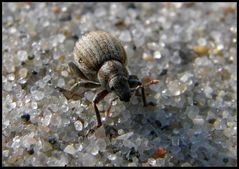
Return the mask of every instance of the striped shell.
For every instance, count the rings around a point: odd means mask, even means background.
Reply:
[[[105,62],[111,60],[116,60],[120,62],[125,66],[127,61],[126,54],[124,49],[122,45],[118,39],[106,32],[100,31],[93,31],[95,32],[90,32],[84,35],[82,38],[77,41],[73,52],[75,62],[79,68],[85,75],[88,79],[94,81],[97,79],[97,75],[98,71]]]

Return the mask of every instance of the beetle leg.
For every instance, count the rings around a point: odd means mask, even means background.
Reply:
[[[132,88],[131,91],[133,92],[137,92],[139,91],[134,89],[140,85],[142,85],[141,81],[140,81],[136,75],[130,75],[128,81],[130,88]]]
[[[116,98],[112,99],[108,108],[105,112],[105,116],[108,117],[109,116],[112,105],[113,101],[117,100],[118,98],[119,97],[114,97]]]
[[[74,100],[78,100],[82,97],[80,93],[75,92],[68,90],[58,87],[54,87],[60,92],[64,94],[63,95],[69,100],[71,99]]]
[[[154,107],[155,103],[151,102],[147,103],[146,100],[146,98],[144,92],[144,87],[146,87],[150,85],[159,83],[159,80],[152,80],[147,83],[142,85],[137,86],[135,89],[136,90],[140,88],[141,88],[142,96],[144,104],[144,106],[151,105],[153,105]]]
[[[130,88],[134,88],[133,91],[135,91],[139,89],[140,87],[141,89],[141,93],[144,107],[145,106],[147,106],[146,98],[144,90],[144,86],[142,86],[142,84],[137,77],[138,76],[132,75],[130,75],[129,78],[128,82],[130,87]]]
[[[129,83],[130,88],[134,88],[137,87],[137,86],[142,84],[136,75],[129,75],[128,81]]]
[[[77,75],[78,76],[83,79],[88,80],[88,79],[76,65],[74,62],[69,62],[68,64],[69,68],[72,73]]]
[[[97,119],[98,124],[97,127],[98,129],[101,125],[102,127],[101,117],[98,109],[96,104],[100,102],[109,92],[106,90],[104,90],[96,94],[92,102],[92,103],[94,107]]]
[[[145,84],[142,84],[137,77],[138,76],[132,75],[130,75],[129,78],[128,82],[130,87],[130,88],[134,88],[133,91],[137,91],[140,87],[141,89],[142,98],[144,106],[147,106],[148,105],[146,99],[145,93],[144,91],[144,87],[154,84],[156,84],[160,81],[158,80],[152,80]]]
[[[73,100],[79,100],[82,96],[82,94],[85,90],[80,91],[79,89],[84,88],[95,88],[100,86],[100,84],[95,82],[85,81],[87,82],[83,81],[81,81],[79,82],[74,84],[70,89],[71,90],[64,89],[60,87],[56,87],[56,89],[58,89],[68,100],[72,99]]]
[[[100,83],[88,81],[81,81],[76,83],[69,89],[72,91],[78,91],[79,89],[83,87],[84,88],[95,88],[100,87]]]

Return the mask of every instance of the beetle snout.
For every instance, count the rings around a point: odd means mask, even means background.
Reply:
[[[120,98],[121,101],[128,102],[130,101],[130,97],[131,97],[130,93],[127,93],[122,96]]]
[[[118,96],[121,101],[128,102],[130,101],[131,93],[128,82],[128,79],[126,77],[119,75],[111,79],[109,83],[109,88],[110,86],[111,91],[115,91],[113,92]]]
[[[121,101],[128,102],[130,101],[130,98],[120,98]]]

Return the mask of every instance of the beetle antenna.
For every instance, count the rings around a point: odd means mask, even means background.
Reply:
[[[160,82],[159,80],[151,80],[151,81],[145,84],[139,85],[136,87],[132,89],[131,88],[131,92],[133,92],[139,89],[139,88],[143,88],[149,86],[153,84],[156,84]]]

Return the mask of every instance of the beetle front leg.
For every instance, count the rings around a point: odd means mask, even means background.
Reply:
[[[101,117],[98,109],[96,104],[98,104],[109,92],[106,90],[104,90],[96,94],[92,102],[92,103],[94,107],[97,119],[98,124],[97,127],[98,128],[102,126]]]
[[[64,89],[60,87],[56,87],[56,89],[58,89],[68,100],[72,99],[73,100],[78,100],[82,97],[82,93],[85,91],[79,91],[79,89],[83,88],[87,89],[88,88],[93,88],[100,87],[100,84],[96,82],[86,81],[81,81],[76,83],[69,89],[71,90]]]
[[[116,98],[112,99],[109,106],[105,112],[105,116],[108,117],[110,114],[111,108],[114,100],[115,101],[117,98],[118,100],[118,97],[114,97]]]
[[[60,87],[55,87],[58,91],[62,93],[68,100],[72,99],[73,100],[78,100],[82,97],[80,93],[75,92],[65,89],[64,89]]]
[[[79,90],[81,88],[96,88],[101,86],[101,84],[96,82],[86,81],[82,81],[75,83],[70,89],[70,91],[74,91],[75,92]]]
[[[145,106],[147,106],[146,98],[144,90],[144,86],[142,86],[142,84],[137,77],[138,76],[132,75],[130,75],[129,78],[128,82],[130,87],[131,88],[135,88],[136,91],[139,87],[140,86],[142,87],[140,87],[141,89],[141,93],[144,107]]]
[[[133,91],[135,91],[139,89],[140,87],[141,89],[141,93],[144,107],[145,105],[145,108],[148,104],[146,100],[145,92],[144,91],[144,87],[154,84],[156,84],[160,81],[158,80],[152,80],[145,84],[142,84],[139,80],[136,75],[130,75],[129,78],[128,82],[130,87],[130,88],[134,88]],[[148,103],[151,104],[153,103]]]

